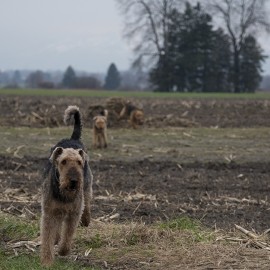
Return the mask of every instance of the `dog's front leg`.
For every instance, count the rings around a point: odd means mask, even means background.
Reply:
[[[62,232],[61,239],[60,241],[58,254],[62,256],[64,256],[68,254],[70,252],[73,238],[75,231],[78,226],[80,220],[80,216],[74,213],[72,216],[72,214],[67,217],[63,222]]]
[[[53,263],[54,255],[54,245],[57,231],[58,227],[56,220],[52,217],[48,215],[44,214],[42,215],[41,224],[41,251],[40,255],[41,259],[41,264],[45,266],[49,266]]]

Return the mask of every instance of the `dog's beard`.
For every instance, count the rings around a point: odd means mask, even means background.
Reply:
[[[97,130],[103,130],[105,128],[105,124],[103,123],[96,123],[95,127],[96,127]]]
[[[66,184],[64,185],[60,185],[59,191],[62,199],[66,202],[71,202],[75,200],[80,194],[82,190],[82,186],[80,182],[76,182],[76,184],[71,182],[71,183]]]

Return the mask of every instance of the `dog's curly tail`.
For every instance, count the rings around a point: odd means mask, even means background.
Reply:
[[[73,132],[71,136],[71,139],[76,140],[80,140],[82,131],[82,127],[81,116],[79,109],[79,107],[75,106],[67,106],[69,107],[65,110],[64,117],[64,122],[66,125],[70,123],[73,115],[74,119],[74,127]]]

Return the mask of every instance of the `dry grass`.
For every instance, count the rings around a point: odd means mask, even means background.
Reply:
[[[199,222],[185,218],[169,221],[169,222],[151,225],[147,225],[140,223],[135,223],[119,224],[111,222],[106,222],[94,221],[89,228],[80,230],[76,243],[76,253],[82,254],[77,258],[81,261],[93,263],[98,266],[109,266],[113,269],[155,269],[227,269],[228,265],[235,269],[256,269],[258,263],[255,258],[260,256],[263,260],[261,263],[262,269],[268,269],[264,268],[269,257],[269,253],[265,250],[259,250],[248,248],[244,245],[240,243],[234,243],[230,241],[216,241],[227,238],[225,232],[210,231],[202,227]]]
[[[202,245],[214,240],[214,233],[201,228],[197,225],[186,229],[176,228],[170,228],[171,223],[167,223],[148,225],[141,223],[133,223],[119,224],[111,222],[106,222],[94,221],[89,228],[80,230],[76,243],[78,253],[85,255],[82,257],[88,257],[97,262],[101,263],[105,261],[108,265],[124,265],[128,262],[138,266],[135,267],[144,266],[159,267],[167,265],[173,266],[177,266],[183,258],[188,259],[194,247]],[[204,236],[199,241],[196,233],[200,232]],[[180,220],[179,223],[186,222],[186,220]]]
[[[219,231],[211,231],[201,226],[200,222],[183,217],[171,221],[149,225],[141,223],[119,223],[94,220],[88,228],[79,228],[77,234],[71,255],[66,258],[57,258],[55,269],[167,269],[230,269],[263,269],[269,269],[269,251],[261,249],[254,249],[240,242],[234,242],[229,240],[240,238],[238,231],[227,233]],[[0,229],[3,241],[0,250],[2,262],[2,266],[15,265],[3,269],[18,269],[22,263],[31,265],[36,269],[40,269],[38,257],[39,251],[39,241],[37,233],[38,220],[28,223],[26,218],[16,217],[0,212]],[[20,233],[22,225],[24,233]],[[14,227],[18,233],[14,235]],[[35,231],[31,231],[34,225]]]
[[[91,159],[97,160],[102,159],[125,160],[130,161],[148,159],[152,161],[162,161],[166,160],[175,161],[182,163],[187,163],[196,161],[203,162],[224,162],[229,163],[233,161],[240,163],[249,162],[268,161],[269,154],[268,150],[270,146],[269,140],[270,132],[270,128],[231,129],[185,128],[168,128],[165,130],[161,128],[150,129],[143,129],[138,131],[119,129],[112,129],[108,130],[109,144],[107,151],[92,149],[92,130],[85,128],[83,134],[83,140],[91,155]],[[23,158],[24,156],[47,157],[51,146],[61,139],[69,136],[71,131],[70,127],[66,128],[41,129],[27,128],[0,127],[0,134],[2,139],[0,142],[0,154],[14,157]],[[256,155],[259,151],[260,155]]]

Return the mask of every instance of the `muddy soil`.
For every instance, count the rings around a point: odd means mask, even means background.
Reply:
[[[269,228],[270,212],[270,203],[269,199],[270,189],[269,175],[270,171],[269,164],[246,164],[242,165],[232,164],[218,164],[214,163],[200,164],[195,163],[182,165],[168,161],[160,162],[141,161],[127,162],[116,162],[112,160],[106,160],[99,162],[92,162],[91,166],[95,178],[94,191],[94,200],[92,206],[92,216],[97,219],[117,214],[117,220],[121,222],[128,221],[142,221],[148,223],[170,219],[185,215],[201,220],[204,225],[229,230],[236,224],[262,232]],[[23,211],[24,207],[35,213],[40,213],[40,193],[42,169],[46,161],[42,159],[36,160],[32,158],[18,159],[0,156],[1,173],[0,178],[2,198],[1,208],[16,212]]]

